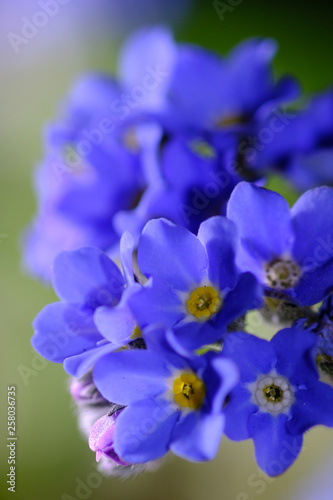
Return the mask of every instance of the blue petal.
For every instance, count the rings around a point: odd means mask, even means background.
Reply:
[[[239,380],[240,376],[237,365],[230,360],[226,359],[219,354],[209,352],[203,356],[207,362],[207,367],[202,375],[206,387],[205,404],[211,413],[220,414],[227,396],[235,387]]]
[[[185,316],[183,305],[179,296],[169,284],[164,282],[157,277],[150,281],[140,291],[130,296],[128,300],[129,305],[140,327],[143,328],[153,323],[163,323],[167,326],[171,327]]]
[[[221,58],[214,54],[198,47],[186,46],[182,46],[179,50],[177,60],[171,80],[168,94],[174,111],[180,114],[181,117],[188,121],[190,116],[192,124],[199,123],[207,126],[218,120],[220,112],[224,111],[223,106],[226,107],[227,103],[220,105],[221,97],[221,89],[224,90],[225,76],[225,65]]]
[[[314,266],[312,270],[304,272],[299,282],[295,287],[294,292],[294,298],[300,305],[313,305],[319,303],[327,296],[333,292],[333,258],[324,264],[312,257],[310,257],[304,261],[306,261]]]
[[[237,282],[238,274],[235,263],[236,239],[236,228],[232,222],[223,217],[212,217],[201,224],[198,233],[198,238],[205,247],[208,257],[209,264],[208,275],[211,282],[216,285],[222,290],[234,288]]]
[[[318,373],[313,358],[313,350],[319,340],[314,333],[295,328],[288,328],[278,332],[271,340],[271,344],[276,354],[277,359],[276,368],[278,373],[288,378],[293,385],[300,386],[310,386],[316,383],[318,379]]]
[[[143,336],[148,350],[156,353],[164,358],[169,363],[173,366],[179,369],[184,369],[188,368],[188,360],[189,356],[188,351],[184,350],[179,343],[172,330],[168,330],[163,326],[156,324],[153,325],[143,330]]]
[[[293,156],[286,172],[287,177],[298,191],[303,192],[309,189],[325,185],[325,186],[329,186],[333,184],[333,172],[331,167],[333,160],[333,151],[331,147],[316,149],[310,153],[307,152],[302,154],[301,153],[293,155]]]
[[[295,204],[292,209],[292,219],[296,238],[293,250],[293,255],[299,264],[306,270],[310,270],[323,265],[324,263],[333,258],[333,223],[331,215],[333,212],[333,189],[329,187],[321,187],[309,191],[302,195]],[[315,224],[310,224],[309,221],[315,221]]]
[[[259,466],[268,476],[276,476],[282,474],[285,470],[291,466],[298,456],[301,450],[303,440],[301,435],[292,435],[288,433],[286,426],[287,416],[283,414],[276,416],[266,413],[258,412],[251,415],[249,419],[249,426],[250,434],[254,442],[256,459]]]
[[[37,316],[33,323],[35,333],[31,341],[34,348],[39,354],[50,361],[62,363],[65,358],[79,354],[95,347],[97,342],[103,339],[93,322],[92,313],[77,305],[70,305],[58,302],[46,306]]]
[[[126,86],[131,89],[136,86],[143,86],[147,93],[144,102],[145,107],[156,107],[162,103],[172,71],[176,54],[176,47],[171,34],[166,28],[159,26],[153,28],[136,31],[127,41],[124,45],[120,54],[119,73]]]
[[[234,109],[245,114],[251,114],[265,101],[272,98],[274,94],[274,82],[272,70],[272,60],[277,50],[277,45],[275,41],[271,39],[250,39],[240,44],[230,53],[229,58],[229,85],[228,89],[229,93],[229,100],[234,102]]]
[[[229,439],[237,441],[244,440],[250,438],[249,428],[248,424],[250,415],[258,410],[258,406],[251,402],[251,394],[243,385],[239,385],[229,394],[224,411],[226,418],[225,433]]]
[[[125,289],[120,302],[116,307],[98,307],[94,314],[94,321],[98,329],[105,338],[114,343],[117,343],[125,341],[129,339],[134,330],[137,325],[137,322],[130,309],[128,303],[129,297],[138,292],[141,288],[141,286],[137,284],[133,284],[133,285]]]
[[[235,223],[243,244],[246,248],[245,255],[248,251],[254,256],[261,261],[270,261],[290,250],[293,240],[293,231],[289,207],[287,202],[282,196],[277,193],[242,181],[234,190],[229,200],[227,212],[228,218]]]
[[[276,357],[273,346],[267,341],[243,332],[237,332],[233,333],[230,333],[225,339],[222,352],[225,357],[233,360],[237,365],[240,372],[242,383],[255,381],[259,375],[270,373],[276,362]]]
[[[93,374],[94,380],[97,388],[106,399],[115,403],[126,405],[161,394],[167,389],[167,380],[171,375],[163,358],[154,353],[151,353],[145,350],[134,350],[114,353],[105,356],[96,363]]]
[[[55,258],[53,271],[54,275],[53,283],[56,293],[64,301],[75,303],[83,303],[95,308],[101,305],[115,305],[120,299],[124,286],[124,279],[119,269],[109,257],[100,250],[93,248],[82,248],[77,250],[61,253]]]
[[[88,73],[80,77],[75,83],[67,101],[68,113],[72,115],[74,114],[77,119],[80,119],[80,124],[82,129],[82,120],[85,118],[90,119],[92,115],[105,113],[105,111],[120,94],[121,90],[118,83],[107,75],[102,74],[98,74],[94,73]]]
[[[181,346],[189,352],[199,348],[205,345],[220,341],[223,337],[226,331],[226,327],[217,327],[209,322],[203,323],[196,321],[186,322],[181,322],[174,326],[174,335]]]
[[[174,410],[170,403],[162,400],[149,399],[145,399],[125,408],[118,417],[115,430],[114,439],[114,446],[115,450],[122,460],[131,463],[143,463],[160,458],[168,452],[170,444],[171,435],[179,417],[179,412]]]
[[[194,411],[189,414],[180,420],[176,426],[172,436],[171,450],[180,457],[194,461],[203,461],[212,460],[217,454],[224,427],[225,418],[223,414],[211,415],[196,411]]]
[[[296,400],[291,409],[292,418],[288,421],[287,426],[290,433],[295,434],[300,434],[305,432],[313,426],[318,425],[324,425],[329,427],[333,427],[333,388],[326,384],[319,381],[314,387],[306,390],[298,390],[295,396]]]
[[[72,376],[79,378],[83,376],[87,371],[91,369],[96,362],[103,356],[121,347],[121,345],[115,345],[108,343],[108,344],[96,347],[90,350],[78,355],[69,357],[64,360],[64,368],[66,372]]]
[[[234,290],[227,294],[224,301],[221,309],[218,315],[216,324],[221,328],[224,328],[234,320],[240,317],[250,310],[261,307],[263,303],[263,291],[262,287],[251,273],[242,273],[239,278],[237,285]]]
[[[125,232],[122,236],[120,242],[120,255],[123,271],[126,281],[127,285],[132,284],[136,281],[134,280],[133,267],[133,255],[135,243],[133,238],[129,232]]]
[[[138,260],[141,271],[148,276],[158,276],[166,281],[175,288],[182,291],[187,291],[194,286],[201,283],[208,266],[208,259],[204,248],[196,236],[184,228],[179,227],[164,219],[149,221],[143,230],[138,249]]]

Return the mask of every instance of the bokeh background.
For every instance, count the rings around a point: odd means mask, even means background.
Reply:
[[[306,435],[303,452],[293,467],[283,477],[272,480],[259,472],[254,459],[252,442],[232,443],[223,439],[218,457],[214,462],[197,465],[173,457],[158,471],[125,481],[107,478],[99,479],[99,487],[77,492],[78,479],[86,484],[95,472],[94,455],[80,435],[67,389],[67,378],[60,366],[45,362],[33,353],[30,343],[32,332],[31,322],[42,307],[56,299],[54,293],[25,274],[20,265],[20,239],[22,230],[34,213],[35,201],[32,186],[32,170],[42,156],[42,134],[44,125],[54,116],[64,95],[77,75],[89,69],[114,71],[119,41],[138,21],[153,20],[148,11],[138,19],[133,0],[122,13],[123,27],[114,12],[106,14],[103,3],[98,0],[75,0],[61,7],[58,14],[25,45],[16,54],[7,38],[10,31],[18,33],[24,16],[29,17],[38,9],[38,2],[33,0],[18,1],[0,0],[0,94],[1,108],[0,131],[1,180],[0,207],[0,273],[1,339],[0,355],[1,385],[0,403],[1,413],[1,462],[0,499],[9,497],[6,484],[7,465],[6,430],[6,387],[15,384],[17,388],[17,486],[16,499],[32,500],[89,498],[93,499],[178,500],[255,500],[292,500],[333,499],[333,433],[330,429],[316,428]],[[275,64],[276,73],[292,73],[300,79],[306,92],[320,91],[331,84],[333,79],[332,42],[332,8],[329,2],[305,2],[244,0],[227,13],[222,22],[210,0],[197,0],[181,19],[168,9],[155,17],[161,21],[176,20],[175,33],[178,40],[194,42],[224,54],[235,44],[250,36],[272,37],[278,40],[280,48]],[[283,193],[289,196],[288,187],[273,181]]]

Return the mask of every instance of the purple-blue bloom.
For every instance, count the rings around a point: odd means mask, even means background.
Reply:
[[[136,213],[139,218],[139,231],[151,217],[164,213],[164,207],[151,207],[154,191],[158,188],[160,175],[155,164],[146,159],[155,143],[155,137],[147,123],[133,129],[132,122],[142,108],[152,111],[163,107],[166,83],[173,65],[175,47],[171,34],[161,26],[152,29],[139,31],[128,40],[119,58],[119,81],[105,75],[87,74],[79,80],[70,94],[64,106],[62,120],[49,126],[45,135],[46,145],[45,159],[35,175],[35,187],[38,198],[38,213],[25,236],[25,266],[34,274],[46,280],[50,278],[51,265],[56,255],[63,250],[71,250],[79,246],[94,246],[103,250],[114,249],[115,255],[119,253],[119,240],[124,230],[116,218],[140,205],[140,209]]]
[[[121,460],[131,463],[143,463],[162,457],[170,450],[177,455],[195,461],[211,460],[216,455],[224,427],[223,403],[227,395],[238,381],[238,374],[234,364],[214,352],[201,356],[186,357],[173,350],[168,343],[168,332],[158,327],[145,332],[147,350],[122,351],[105,356],[96,363],[93,374],[97,388],[106,399],[127,407],[117,417],[114,433],[112,437],[113,450]]]
[[[35,333],[32,339],[32,344],[36,351],[45,358],[51,361],[64,364],[64,368],[71,376],[80,377],[86,373],[100,357],[129,343],[136,337],[136,323],[128,305],[128,298],[140,290],[140,285],[134,282],[132,267],[133,241],[126,233],[121,240],[121,255],[124,275],[110,258],[100,250],[93,248],[82,248],[78,250],[60,253],[55,260],[53,268],[53,280],[54,288],[61,301],[46,306],[37,316],[33,324]]]
[[[251,146],[244,147],[245,158],[249,168],[256,170],[264,176],[267,172],[267,168],[275,170],[288,178],[296,189],[302,192],[321,185],[331,185],[333,181],[332,165],[333,157],[333,92],[332,89],[313,97],[304,109],[296,111],[279,112],[274,118],[270,117],[261,125],[256,133],[257,141]]]
[[[333,210],[333,190],[325,186],[308,191],[302,195],[291,209],[285,199],[278,193],[243,182],[235,188],[228,203],[227,216],[236,226],[240,239],[237,254],[237,263],[243,272],[252,272],[263,285],[268,296],[293,302],[300,305],[312,305],[321,301],[329,294],[333,286],[333,223],[331,215]]]
[[[234,225],[224,217],[212,217],[201,224],[197,237],[186,229],[163,219],[150,221],[145,227],[140,238],[138,249],[138,262],[140,270],[150,281],[136,294],[131,296],[129,303],[140,327],[144,329],[147,325],[160,322],[174,329],[178,342],[187,349],[192,350],[222,339],[230,323],[245,314],[248,310],[260,307],[262,303],[262,289],[252,274],[239,272],[235,264],[235,253],[237,236]]]
[[[58,252],[82,246],[94,246],[117,256],[121,234],[127,230],[137,239],[143,227],[151,218],[164,217],[196,233],[201,222],[211,216],[225,214],[226,203],[235,185],[244,178],[259,181],[260,175],[256,172],[245,168],[240,160],[239,143],[277,105],[297,96],[297,86],[293,80],[284,78],[277,82],[273,78],[271,65],[276,46],[272,40],[250,40],[240,44],[228,57],[223,58],[195,46],[177,45],[167,28],[156,27],[135,32],[124,45],[118,64],[118,79],[96,74],[86,75],[75,86],[63,108],[63,118],[48,128],[45,139],[45,158],[36,175],[35,185],[38,198],[38,213],[25,237],[25,265],[31,272],[47,281],[50,275],[50,267]]]
[[[270,476],[279,475],[292,465],[301,450],[303,433],[313,426],[322,424],[333,428],[333,388],[320,381],[313,357],[313,352],[317,342],[316,334],[295,328],[288,328],[277,333],[270,342],[242,332],[227,335],[223,348],[223,355],[235,362],[240,370],[240,382],[229,395],[225,409],[226,419],[225,433],[230,439],[238,441],[251,438],[254,442],[256,459],[260,468]]]

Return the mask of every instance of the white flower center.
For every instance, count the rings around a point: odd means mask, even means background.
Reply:
[[[254,382],[248,385],[252,395],[252,400],[254,404],[258,405],[260,411],[271,413],[272,415],[276,415],[282,413],[288,414],[290,408],[294,401],[294,395],[295,389],[290,383],[288,379],[273,372],[267,375],[262,375]]]

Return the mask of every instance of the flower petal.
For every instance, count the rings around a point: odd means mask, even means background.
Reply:
[[[267,341],[246,333],[244,332],[235,332],[226,336],[224,343],[222,352],[225,357],[233,360],[238,366],[240,373],[242,382],[251,382],[256,380],[259,375],[270,373],[276,362],[276,357],[273,346]]]
[[[225,418],[223,414],[211,415],[196,411],[190,413],[180,420],[176,426],[172,436],[171,450],[180,457],[194,461],[203,461],[212,460],[217,454],[224,427]]]
[[[177,420],[179,417],[179,412],[174,410],[170,403],[162,400],[149,399],[145,399],[125,408],[118,417],[114,437],[114,449],[122,460],[132,463],[142,463],[162,457],[168,452],[172,433]]]
[[[276,367],[277,373],[283,375],[289,379],[291,383],[297,386],[310,386],[315,384],[318,379],[318,373],[313,359],[312,352],[318,341],[317,337],[314,333],[300,329],[294,328],[288,328],[278,332],[271,340],[271,344],[275,351],[277,359]]]
[[[226,434],[230,440],[238,441],[250,438],[249,426],[248,425],[250,415],[258,410],[258,406],[251,402],[251,393],[246,388],[239,384],[229,395],[224,411],[226,418],[225,434]]]
[[[208,275],[211,282],[216,285],[221,289],[233,289],[236,285],[238,274],[235,263],[236,239],[236,228],[232,222],[223,217],[212,217],[201,224],[198,233],[198,238],[204,246],[208,255],[209,265]]]
[[[127,301],[140,327],[143,328],[153,323],[163,323],[167,326],[171,327],[179,321],[185,316],[183,305],[179,296],[169,284],[157,277],[150,281],[137,293],[131,295]]]
[[[98,249],[89,247],[71,251],[59,253],[54,262],[53,272],[54,276],[53,282],[56,293],[64,301],[75,303],[83,303],[95,308],[101,305],[115,305],[120,299],[124,286],[124,279],[120,271],[116,265],[108,256]]]
[[[129,307],[128,302],[129,297],[130,297],[141,289],[141,286],[137,284],[133,284],[133,285],[125,289],[120,302],[116,307],[98,307],[94,314],[94,321],[98,329],[105,338],[111,342],[116,343],[122,342],[128,340],[136,327],[137,323]]]
[[[227,214],[228,218],[234,222],[241,238],[243,246],[246,245],[246,249],[260,260],[265,261],[270,261],[290,250],[294,239],[289,207],[287,202],[282,196],[275,192],[244,182],[242,182],[237,185],[232,194],[228,203]]]
[[[159,219],[148,222],[143,231],[140,240],[138,250],[138,260],[141,271],[148,276],[158,276],[163,279],[175,288],[182,291],[187,291],[196,285],[200,284],[207,270],[208,264],[207,256],[203,246],[196,236],[184,228],[175,225],[164,219]]]
[[[41,356],[50,361],[58,363],[62,363],[65,358],[79,354],[95,347],[97,342],[103,340],[94,323],[92,313],[84,309],[80,305],[66,304],[58,302],[46,306],[37,316],[33,323],[35,333],[31,341],[34,348]]]
[[[326,384],[319,381],[315,386],[309,389],[297,391],[295,404],[291,407],[292,418],[288,421],[287,426],[290,433],[295,434],[304,433],[313,426],[318,425],[324,425],[329,427],[333,427],[333,388]]]
[[[126,405],[161,394],[167,389],[167,380],[171,375],[163,359],[155,353],[151,353],[145,350],[134,350],[132,351],[124,351],[110,354],[105,356],[96,363],[93,374],[94,381],[98,389],[105,398],[111,402]]]
[[[263,291],[262,287],[257,280],[252,274],[247,272],[240,275],[237,285],[234,290],[227,294],[224,301],[221,309],[217,317],[216,325],[220,328],[224,328],[230,324],[231,322],[240,317],[248,311],[261,307],[263,302]]]
[[[252,414],[249,419],[249,426],[250,434],[254,442],[256,459],[259,466],[268,476],[276,476],[282,474],[285,470],[291,466],[298,456],[301,450],[303,440],[302,435],[292,435],[287,431],[286,426],[287,416],[283,414],[277,416],[273,416],[268,413],[257,412]]]
[[[331,215],[333,212],[333,189],[330,187],[321,187],[308,191],[301,196],[292,208],[292,220],[296,237],[293,252],[295,258],[304,269],[318,267],[333,258],[333,221]],[[309,221],[316,221],[313,224]]]
[[[93,366],[100,358],[121,347],[121,344],[116,345],[108,343],[108,344],[96,347],[80,354],[69,357],[64,360],[64,368],[67,373],[72,376],[79,378],[81,377],[93,367]]]

